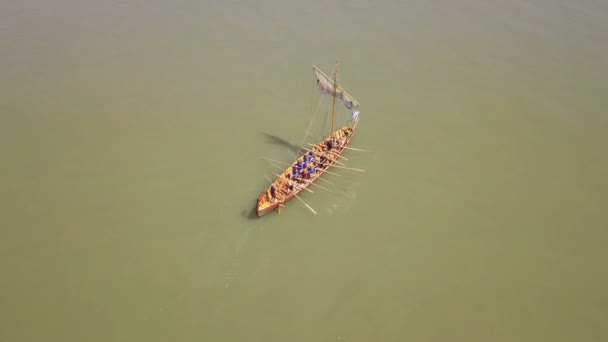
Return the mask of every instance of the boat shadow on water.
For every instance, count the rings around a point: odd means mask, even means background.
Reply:
[[[260,218],[257,216],[256,207],[255,205],[249,209],[244,209],[242,212],[242,216],[246,218],[252,220]]]
[[[282,138],[268,133],[263,132],[259,133],[261,134],[267,138],[269,143],[286,147],[292,150],[293,151],[299,151],[301,147],[290,142],[285,139]]]
[[[259,133],[268,139],[266,140],[270,143],[288,148],[294,153],[300,150],[300,146],[294,144],[285,139],[272,134],[261,132]],[[256,202],[251,209],[245,209],[241,212],[243,217],[249,219],[259,219],[256,209]]]

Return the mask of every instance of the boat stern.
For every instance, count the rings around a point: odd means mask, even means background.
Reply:
[[[266,193],[262,193],[258,196],[256,206],[256,212],[259,218],[277,208],[279,205],[279,203],[271,203],[267,201],[264,198]]]

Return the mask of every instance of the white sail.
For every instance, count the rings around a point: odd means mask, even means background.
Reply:
[[[335,96],[343,101],[345,106],[350,109],[356,108],[359,104],[355,99],[343,90],[343,88],[338,85],[336,88],[334,85],[334,81],[317,68],[313,66],[314,68],[315,75],[317,79],[317,87],[321,93],[325,94],[329,94],[331,96],[335,95]]]

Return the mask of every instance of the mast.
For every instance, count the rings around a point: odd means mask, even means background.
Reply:
[[[338,65],[338,61],[336,59],[336,62],[334,74],[334,86],[333,97],[332,116],[332,123],[330,135],[334,132],[334,125],[335,111],[336,103],[337,83]]]

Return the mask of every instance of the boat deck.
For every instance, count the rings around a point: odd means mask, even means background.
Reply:
[[[322,176],[337,160],[354,135],[355,131],[355,127],[344,127],[332,133],[329,137],[310,149],[306,149],[306,152],[300,156],[280,175],[275,180],[267,189],[258,196],[257,203],[257,213],[260,217],[273,210],[282,206],[303,191],[318,178]],[[324,167],[317,167],[315,173],[306,178],[301,176],[297,178],[292,177],[292,170],[299,163],[303,163],[304,157],[311,151],[315,153],[316,157],[306,165],[306,169],[312,165],[319,165],[321,156],[325,156],[327,161]],[[327,150],[327,145],[330,140],[339,142],[333,144],[331,150]],[[276,188],[275,197],[272,196],[271,191],[272,186]],[[289,188],[290,184],[294,187],[291,191]]]

